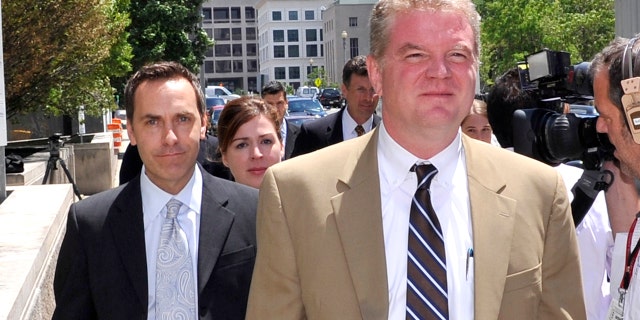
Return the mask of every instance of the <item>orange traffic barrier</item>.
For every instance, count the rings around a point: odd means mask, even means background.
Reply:
[[[122,142],[122,125],[119,123],[112,123],[107,125],[108,132],[109,131],[113,133],[114,141],[114,147],[120,147]]]

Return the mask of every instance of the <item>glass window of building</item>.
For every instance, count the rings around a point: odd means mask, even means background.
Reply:
[[[231,7],[230,9],[231,17],[231,21],[234,22],[241,22],[241,8],[239,7]]]
[[[349,52],[350,54],[349,59],[350,59],[359,55],[359,45],[358,38],[350,38],[349,45]]]
[[[231,61],[229,60],[217,60],[219,61],[215,61],[215,67],[216,73],[230,73],[231,71]]]
[[[290,42],[297,42],[299,41],[298,30],[287,30],[287,41]]]
[[[248,59],[247,62],[247,72],[257,72],[258,70],[258,61],[255,59]]]
[[[212,8],[202,8],[202,16],[203,22],[212,22]]]
[[[290,87],[291,86],[295,89],[296,89],[300,86],[300,82],[289,82]]]
[[[280,11],[272,11],[272,20],[275,21],[282,21],[282,12]]]
[[[299,46],[297,45],[289,45],[288,48],[288,57],[299,57]]]
[[[247,78],[248,86],[248,90],[253,92],[257,92],[257,77],[249,77]]]
[[[230,29],[228,28],[215,28],[214,31],[214,40],[219,41],[226,41],[230,40]]]
[[[252,7],[245,7],[245,18],[246,22],[255,22],[255,9]]]
[[[306,29],[305,31],[306,41],[317,41],[317,33],[316,29]]]
[[[281,46],[283,45],[279,46],[274,46],[274,57],[277,58],[284,58],[285,56],[285,46]]]
[[[232,28],[231,31],[232,36],[232,40],[242,40],[242,28]]]
[[[211,28],[204,28],[205,33],[206,33],[208,38],[212,39],[214,38],[213,35],[213,29]]]
[[[205,73],[214,73],[214,62],[212,61],[205,61],[204,65]]]
[[[244,72],[243,64],[243,60],[234,60],[233,63],[233,72],[235,72],[239,73]]]
[[[356,17],[349,17],[349,26],[352,27],[357,27],[358,25],[358,18]]]
[[[205,55],[207,57],[213,57],[213,49],[214,48],[210,47],[206,50]]]
[[[307,45],[306,48],[307,53],[307,57],[317,57],[318,55],[318,50],[317,45],[313,44],[315,45]]]
[[[298,12],[296,11],[288,11],[289,20],[292,21],[297,21],[298,19]]]
[[[228,7],[217,7],[213,9],[214,23],[229,23],[229,18],[230,16]]]
[[[245,30],[246,36],[246,40],[257,40],[256,33],[257,35],[256,28],[254,27],[247,27]]]
[[[289,67],[289,78],[292,79],[300,79],[300,67]]]
[[[283,42],[285,41],[284,36],[284,30],[273,30],[273,41],[276,42]]]
[[[246,45],[246,55],[249,56],[257,56],[257,44],[253,43],[249,43],[247,44]]]
[[[284,67],[275,67],[274,70],[275,79],[279,80],[286,79],[286,68]]]
[[[232,47],[232,52],[233,56],[237,57],[240,56],[240,57],[243,56],[243,48],[242,44],[233,44]]]
[[[320,41],[323,41],[323,30],[321,29],[319,29],[320,39]]]
[[[218,57],[227,57],[231,56],[231,48],[229,44],[216,44],[215,46],[214,44],[215,56]]]
[[[315,15],[313,10],[305,10],[305,20],[315,20]]]

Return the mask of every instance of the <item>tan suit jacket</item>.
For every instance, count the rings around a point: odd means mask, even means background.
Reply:
[[[266,174],[261,188],[258,212],[258,250],[249,299],[247,319],[388,319],[388,289],[381,212],[377,151],[378,129],[362,137],[340,143],[310,154],[291,159],[272,167]],[[534,160],[464,137],[463,142],[467,165],[475,258],[475,319],[585,319],[577,244],[566,190],[559,175],[551,168]]]

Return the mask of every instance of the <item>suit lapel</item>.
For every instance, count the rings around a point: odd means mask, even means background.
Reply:
[[[135,291],[139,298],[141,304],[145,309],[145,313],[148,303],[148,289],[146,252],[140,183],[140,179],[138,175],[128,183],[118,195],[108,213],[108,222],[115,245],[121,258],[126,272],[133,285]]]
[[[474,248],[475,280],[474,306],[476,319],[497,319],[499,314],[509,262],[516,210],[516,201],[500,194],[506,186],[506,180],[497,173],[501,172],[495,165],[482,151],[475,142],[463,135],[463,142],[465,150],[470,198]]]
[[[335,119],[331,122],[327,128],[327,145],[332,145],[344,141],[344,138],[342,126],[342,122],[343,112],[345,112],[346,107],[343,107],[339,112],[335,113]]]
[[[386,266],[380,201],[371,201],[371,199],[380,199],[376,149],[378,132],[366,139],[362,139],[344,165],[344,171],[338,175],[338,187],[342,192],[332,199],[338,229],[355,290],[359,301],[362,317],[368,319],[386,317],[388,313],[388,296]]]
[[[203,174],[203,189],[199,238],[198,261],[198,292],[201,294],[209,279],[224,245],[234,219],[234,213],[228,210],[226,206],[229,200],[229,191],[223,188],[222,184],[217,183],[213,177],[207,174]]]

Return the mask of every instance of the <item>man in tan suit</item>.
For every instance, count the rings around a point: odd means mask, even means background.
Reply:
[[[480,18],[470,0],[435,0],[431,1],[381,0],[374,8],[371,19],[371,53],[367,61],[371,82],[383,101],[382,124],[370,133],[273,166],[266,174],[261,188],[258,215],[258,249],[246,319],[585,319],[576,240],[566,190],[559,175],[552,169],[531,159],[464,137],[458,129],[473,100],[478,67]],[[413,221],[420,180],[411,169],[426,162],[438,169],[428,189],[431,207],[425,205],[422,212],[437,228],[427,236],[417,231]],[[414,257],[428,255],[411,245],[414,238],[428,238],[434,235],[441,239],[445,254],[439,257],[445,280],[432,275],[432,265]],[[436,290],[421,290],[428,281]],[[425,249],[435,247],[435,243],[423,241]],[[309,162],[321,170],[309,171]],[[446,303],[438,304],[443,295]]]

